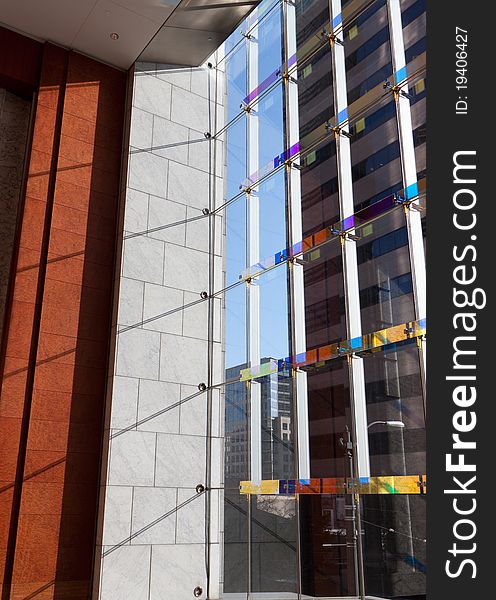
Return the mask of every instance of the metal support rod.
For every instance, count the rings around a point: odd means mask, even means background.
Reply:
[[[259,382],[253,380],[248,388],[250,405],[250,476],[252,481],[260,481],[262,477],[262,457],[261,420],[262,415],[261,398],[261,386]],[[260,365],[260,290],[257,282],[252,281],[247,286],[247,320],[248,362],[250,366]],[[246,193],[246,238],[247,248],[246,256],[247,262],[246,267],[258,263],[260,250],[259,199],[257,193],[251,190]],[[255,110],[246,114],[247,124],[247,174],[255,172],[259,169],[259,117]],[[256,41],[247,40],[247,83],[248,89],[254,89],[258,84],[258,45]],[[257,18],[257,8],[253,14],[254,23]]]

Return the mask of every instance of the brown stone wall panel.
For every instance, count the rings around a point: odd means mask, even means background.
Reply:
[[[53,280],[59,282],[72,284],[81,286],[83,288],[86,286],[98,290],[105,291],[110,294],[111,290],[111,281],[113,270],[110,266],[86,262],[77,257],[68,257],[63,260],[59,260],[59,257],[52,257],[47,266],[47,280]]]
[[[33,320],[35,307],[33,303],[14,300],[11,305],[10,323],[11,331],[14,329],[15,335],[10,336],[8,350],[7,358],[23,359],[22,368],[27,368],[31,343],[32,320]],[[11,367],[4,365],[4,380],[8,379],[12,374]],[[17,371],[21,367],[16,367]]]
[[[53,420],[70,420],[75,423],[93,423],[94,427],[98,427],[100,423],[99,411],[101,407],[101,396],[89,394],[80,394],[63,392],[57,391],[36,389],[33,393],[32,418],[41,419],[46,416],[47,412],[52,415]]]
[[[34,91],[38,85],[41,63],[43,47],[41,43],[5,28],[0,27],[0,80],[1,84],[14,92],[28,95]]]
[[[51,334],[45,332],[39,345],[38,360],[39,364],[56,359],[58,363],[72,365],[76,363],[76,349],[77,351],[77,363],[81,366],[92,368],[101,368],[101,364],[106,358],[106,354],[102,348],[102,344],[98,341],[81,339],[68,336],[69,335]]]
[[[24,393],[26,387],[27,371],[27,360],[12,358],[6,358],[4,366],[4,378],[2,384],[2,400],[0,404],[0,416],[14,417],[21,420],[23,406],[19,399]],[[5,457],[3,451],[0,451],[0,455],[4,461],[13,457]]]
[[[95,263],[109,266],[113,266],[115,250],[113,240],[93,238],[89,244],[87,236],[59,229],[52,228],[52,234],[50,242],[50,253],[59,257],[73,256],[75,257],[84,255],[88,260]],[[98,221],[102,217],[95,216],[91,221]],[[99,229],[102,227],[102,222],[100,221]]]
[[[15,475],[15,470],[17,462],[17,451],[21,429],[20,424],[20,418],[0,416],[0,451],[2,455],[2,460],[0,463],[0,488],[8,486],[13,482]]]
[[[16,559],[14,567],[14,574],[13,579],[15,584],[22,583],[31,583],[36,584],[35,589],[37,589],[43,585],[53,581],[53,574],[55,573],[57,561],[57,545],[52,543],[51,545],[42,544],[42,547],[32,548],[29,545],[16,548]],[[29,538],[29,532],[24,531],[23,538]]]
[[[100,449],[111,311],[111,295],[115,254],[115,236],[124,107],[125,74],[70,52],[48,247],[28,434],[23,489],[18,526],[11,598],[36,593],[36,598],[88,598],[92,567],[99,472]],[[43,212],[48,173],[52,165],[50,151],[50,133],[57,107],[56,78],[60,71],[60,53],[51,49],[46,56],[46,65],[53,65],[55,75],[41,78],[46,88],[39,102],[43,111],[35,127],[34,153],[28,183],[31,217],[27,214],[24,224],[25,253],[20,264],[21,272],[31,274],[23,278],[23,287],[30,291],[37,269],[37,256],[26,251],[36,252],[41,243],[41,229],[37,230]]]
[[[74,307],[79,307],[81,313],[92,315],[106,314],[105,303],[108,299],[108,291],[95,288],[85,287],[77,284],[61,281],[51,278],[49,289],[45,290],[45,303],[50,304],[62,305],[65,302]],[[81,304],[81,293],[84,293],[84,304]]]
[[[59,162],[58,175],[58,180],[65,183],[69,183],[104,194],[115,196],[115,190],[119,183],[119,175],[85,163],[81,164],[61,158]]]
[[[82,187],[69,182],[63,182],[58,180],[55,195],[57,204],[85,211],[103,217],[108,218],[116,209],[116,198],[115,194],[104,194],[88,188]]]

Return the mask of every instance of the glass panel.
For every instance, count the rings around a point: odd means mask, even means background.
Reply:
[[[272,270],[266,272],[256,279],[254,284],[260,288],[260,356],[264,359],[274,359],[285,358],[290,354],[289,333],[288,279],[288,267],[284,263]]]
[[[296,0],[296,23],[297,43],[298,49],[302,46],[312,37],[316,34],[320,34],[325,26],[329,24],[329,4],[328,0],[316,0],[309,2],[306,0]]]
[[[418,348],[414,341],[408,341],[364,357],[367,407],[369,427],[369,446],[371,462],[371,475],[424,475],[426,467],[425,414]],[[414,597],[425,594],[426,560],[425,496],[416,495],[372,495],[362,496],[362,515],[364,534],[364,553],[366,593],[381,597]],[[404,422],[404,428],[384,425],[376,421]]]
[[[225,473],[224,508],[224,590],[225,594],[246,592],[248,588],[248,511],[249,496],[239,496],[239,482],[249,477],[249,450],[250,446],[249,429],[249,406],[246,384],[239,382],[224,387],[225,421],[225,460],[224,465]],[[230,363],[226,361],[226,376],[229,380],[239,372],[239,365],[228,367],[234,360],[233,356]]]
[[[327,43],[297,69],[298,92],[299,114],[300,138],[302,138],[330,119],[334,115],[333,98],[332,73],[330,48]]]
[[[246,264],[246,225],[247,199],[244,193],[240,197],[230,203],[224,208],[218,212],[220,220],[224,223],[225,273],[225,280],[217,281],[218,286],[215,291],[227,287],[240,280],[241,275],[245,268]]]
[[[425,495],[370,495],[362,497],[362,518],[364,534],[364,565],[366,594],[382,598],[425,598],[426,588],[426,538]]]
[[[237,490],[225,490],[224,495],[224,547],[223,551],[224,563],[224,577],[223,582],[224,597],[238,600],[248,598],[248,570],[249,560],[248,553],[249,549],[248,536],[248,511],[250,496],[241,496]],[[226,447],[226,461],[228,455]]]
[[[248,117],[258,128],[258,169],[262,169],[266,165],[270,165],[274,166],[274,159],[278,156],[285,150],[284,139],[283,100],[283,87],[281,82],[276,87],[266,94],[261,97],[255,105],[252,113],[249,113]],[[251,181],[255,182],[259,178],[255,178]],[[255,147],[250,150],[255,153]]]
[[[426,51],[426,4],[425,0],[418,0],[414,2],[401,2],[402,14],[402,21],[405,50],[405,55],[407,64]]]
[[[413,289],[405,215],[402,206],[357,229],[357,254],[359,278],[362,329],[364,334],[414,320],[415,316],[413,296]]]
[[[355,557],[352,495],[324,495],[318,496],[300,495],[301,537],[302,592],[312,597],[341,597],[355,594],[356,586]],[[349,477],[351,473],[350,461],[346,451],[346,443],[351,426],[349,388],[349,373],[347,363],[339,358],[321,367],[309,369],[307,375],[311,469],[311,477]]]
[[[230,125],[230,127],[218,136],[220,142],[224,145],[225,165],[224,196],[227,201],[239,194],[242,186],[247,177],[247,125],[245,116],[243,116]]]
[[[355,553],[353,537],[352,510],[351,497],[342,495],[323,495],[319,496],[303,495],[300,498],[301,532],[302,577],[302,592],[305,598],[338,597],[354,596],[356,587],[355,582]]]
[[[263,480],[286,479],[294,479],[296,475],[295,468],[295,425],[293,409],[293,398],[292,379],[290,374],[280,372],[256,379],[261,389],[262,415],[262,476]]]
[[[306,339],[307,349],[317,348],[346,338],[343,271],[341,248],[338,236],[326,244],[303,255],[304,271],[305,317]]]
[[[295,423],[293,405],[293,391],[291,374],[286,372],[277,372],[255,380],[261,389],[262,421],[262,479],[282,479],[295,477]],[[286,358],[290,353],[288,290],[288,266],[283,264],[257,278],[257,282],[260,292],[260,354],[262,364],[273,359]]]
[[[386,347],[381,351],[364,356],[364,362],[368,418],[369,424],[369,443],[371,459],[371,476],[388,475],[416,475],[425,473],[425,418],[418,349],[414,339],[400,344]],[[381,421],[402,422],[404,426],[400,427],[384,425]]]
[[[246,285],[240,285],[228,290],[224,293],[225,327],[225,365],[226,373],[225,380],[228,381],[239,375],[240,370],[246,366],[247,359],[246,338]]]
[[[352,121],[350,130],[353,135],[351,142],[352,170],[353,188],[355,209],[359,210],[402,188],[402,175],[395,102],[392,96],[380,98],[378,102],[366,112]]]
[[[337,174],[336,151],[336,144],[334,138],[329,138],[316,146],[313,150],[306,152],[301,161],[302,166],[301,171],[302,215],[303,227],[303,236],[305,237],[339,221],[338,179]]]
[[[279,170],[270,177],[257,186],[252,193],[258,198],[259,204],[259,215],[260,235],[259,239],[260,247],[260,257],[263,259],[274,255],[287,247],[286,203],[285,196],[285,174],[284,170]]]
[[[258,82],[261,83],[275,71],[281,67],[282,61],[282,39],[281,16],[281,7],[279,6],[272,11],[267,17],[261,20],[257,27],[255,27],[252,33],[255,39],[253,43],[257,43],[258,55]]]
[[[360,97],[390,76],[392,72],[391,54],[386,0],[375,0],[370,7],[357,18],[352,20],[344,29],[343,33],[346,61],[348,100],[348,104],[351,104]]]
[[[226,58],[224,62],[226,78],[227,118],[227,122],[230,122],[236,115],[240,113],[240,105],[248,93],[247,84],[248,80],[247,67],[247,42],[243,41],[242,43],[235,47],[232,51]],[[239,36],[239,32],[235,35]]]
[[[412,122],[413,129],[417,174],[426,170],[426,139],[427,135],[426,122],[426,93],[427,81],[425,77],[418,77],[409,86],[408,92],[411,98],[410,102],[411,106]]]
[[[297,562],[297,503],[295,497],[289,497],[265,495],[261,496],[249,496],[251,503],[250,528],[251,532],[250,546],[251,554],[251,589],[254,594],[262,592],[277,592],[277,598],[294,597],[290,595],[286,596],[283,592],[296,593],[298,588],[297,575],[298,571]]]

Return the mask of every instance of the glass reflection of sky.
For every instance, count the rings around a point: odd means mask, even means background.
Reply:
[[[226,199],[239,195],[241,183],[247,178],[248,132],[247,123],[255,113],[258,124],[258,168],[271,161],[284,150],[283,88],[281,83],[255,104],[253,114],[244,115],[228,127],[224,135],[227,143],[226,154]],[[239,31],[246,32],[250,26],[246,21],[226,40],[225,50],[228,55],[225,62],[227,85],[227,118],[230,122],[240,111],[240,104],[248,92],[247,63],[249,52],[248,44],[256,44],[258,56],[258,83],[264,79],[282,64],[281,6],[272,10],[251,32],[252,40],[243,39]],[[289,354],[288,331],[288,303],[287,270],[286,265],[282,265],[272,273],[264,275],[254,282],[260,289],[260,340],[261,356],[278,358]],[[285,186],[285,174],[282,169],[254,188],[253,195],[259,201],[259,257],[265,257],[287,247]],[[226,228],[226,286],[236,282],[244,268],[248,266],[246,251],[247,243],[247,200],[244,195],[225,208]],[[225,319],[226,368],[246,364],[246,286],[242,284],[226,293]],[[263,13],[274,3],[270,0],[261,4],[258,10]]]

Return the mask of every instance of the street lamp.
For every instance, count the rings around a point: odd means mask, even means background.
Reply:
[[[401,421],[397,421],[391,420],[389,421],[375,421],[371,423],[367,426],[368,429],[375,425],[379,424],[394,428],[405,428],[405,424]]]

